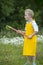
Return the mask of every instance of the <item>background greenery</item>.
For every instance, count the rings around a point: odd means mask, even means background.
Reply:
[[[6,30],[6,25],[10,25],[16,28],[17,29],[19,29],[24,30],[25,22],[24,15],[24,11],[27,7],[28,8],[32,9],[35,13],[35,18],[37,23],[39,27],[39,33],[37,34],[43,34],[43,0],[39,1],[41,0],[0,0],[0,38],[4,36],[11,37],[18,36],[22,36],[20,35],[15,32],[11,30]],[[9,42],[9,44],[2,44],[0,41],[0,65],[22,65],[26,62],[26,58],[22,56],[22,48],[23,46],[22,45],[18,45],[18,46],[12,44],[12,46]],[[43,42],[38,42],[37,49],[37,60],[36,58],[37,65],[43,65],[43,51],[42,53],[43,49]],[[15,51],[16,51],[16,52],[15,53]]]
[[[5,27],[7,24],[12,26],[18,29],[24,29],[25,24],[24,26],[25,22],[24,15],[24,11],[27,7],[28,8],[32,9],[35,13],[35,17],[36,21],[39,26],[40,31],[43,27],[43,0],[39,1],[41,0],[0,0],[0,33],[3,37],[4,33],[6,36],[6,32],[7,32],[5,28]],[[42,31],[41,34],[43,34]],[[11,31],[10,30],[10,32],[11,32]],[[13,36],[14,36],[14,35],[13,34]]]

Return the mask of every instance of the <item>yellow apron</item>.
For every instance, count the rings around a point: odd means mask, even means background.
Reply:
[[[37,38],[35,34],[32,38],[33,39],[29,39],[26,37],[24,37],[24,41],[23,50],[23,55],[28,56],[35,56],[36,54],[36,43],[37,39],[36,41]],[[25,35],[29,36],[30,35],[34,32],[34,29],[32,25],[32,22],[27,22],[25,28]]]

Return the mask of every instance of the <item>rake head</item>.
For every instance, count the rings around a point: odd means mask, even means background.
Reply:
[[[6,29],[9,30],[11,29],[9,28],[13,28],[11,26],[7,25],[6,24]]]

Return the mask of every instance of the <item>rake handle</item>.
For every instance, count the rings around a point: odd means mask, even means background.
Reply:
[[[28,36],[21,32],[20,32],[16,29],[12,27],[9,27],[9,28],[22,35],[27,37],[28,39]]]

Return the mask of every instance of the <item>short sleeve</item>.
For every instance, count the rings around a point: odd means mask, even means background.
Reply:
[[[34,21],[33,20],[32,25],[34,29],[34,31],[38,32],[38,26],[36,22]]]

